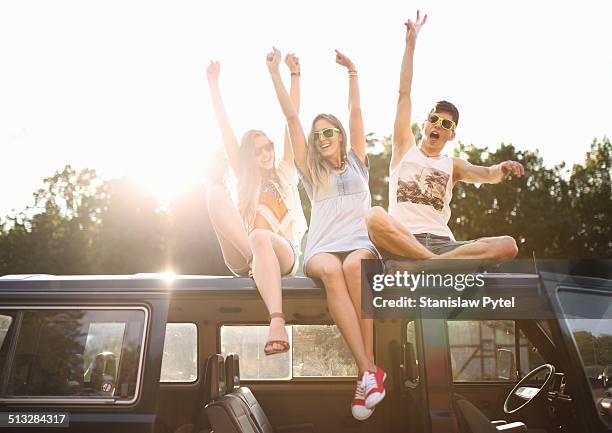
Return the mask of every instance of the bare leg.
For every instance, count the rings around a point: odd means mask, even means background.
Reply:
[[[376,206],[371,209],[366,216],[366,220],[369,236],[375,245],[395,255],[406,258],[413,259],[430,259],[436,256],[421,244],[407,228],[393,217],[386,212],[382,207]]]
[[[254,229],[249,235],[249,242],[253,255],[252,271],[256,285],[268,309],[269,313],[282,312],[282,292],[281,275],[289,272],[293,266],[294,260],[293,250],[287,241],[279,235],[265,229]],[[277,340],[288,341],[284,319],[274,317],[270,323],[269,340]],[[273,344],[270,350],[277,351],[283,349],[281,344]]]
[[[361,249],[352,252],[345,258],[342,266],[345,280],[354,309],[359,319],[362,338],[366,353],[372,364],[374,364],[374,344],[373,319],[361,319],[361,260],[370,259],[375,259],[374,254],[370,250]]]
[[[496,260],[513,259],[518,254],[518,249],[515,240],[509,236],[501,236],[497,237],[492,237],[482,238],[472,243],[461,246],[449,252],[440,255],[436,258],[443,259],[491,259]]]
[[[208,196],[208,209],[210,218],[221,248],[225,260],[234,270],[243,270],[248,271],[252,256],[248,240],[248,236],[241,216],[225,190],[221,187],[216,186],[209,189]]]
[[[322,253],[314,256],[308,261],[308,275],[321,279],[325,287],[330,313],[354,357],[360,373],[377,368],[370,359],[363,343],[358,317],[353,306],[344,277],[341,259],[332,254]]]
[[[482,238],[470,244],[463,245],[450,252],[438,255],[431,252],[421,244],[407,228],[380,207],[373,207],[366,216],[369,235],[375,245],[395,255],[410,259],[511,259],[515,257],[518,251],[516,243],[512,237],[505,236]]]

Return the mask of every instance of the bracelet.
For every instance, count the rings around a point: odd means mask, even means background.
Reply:
[[[300,77],[300,72],[291,72],[291,76],[296,76]]]
[[[357,74],[357,70],[348,70],[349,75],[355,75]]]

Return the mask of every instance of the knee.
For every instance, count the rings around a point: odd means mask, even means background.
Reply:
[[[387,225],[388,214],[383,208],[379,206],[375,206],[370,209],[366,215],[366,221],[367,227],[369,232],[377,232],[386,227]]]
[[[515,240],[510,236],[500,236],[496,241],[495,255],[495,259],[505,260],[515,258],[518,253],[518,248]]]
[[[353,278],[361,276],[361,257],[348,257],[343,263],[342,268],[343,272],[346,277]]]
[[[262,229],[255,229],[251,231],[248,237],[250,247],[253,251],[260,250],[267,247],[271,247],[271,241],[268,230]]]
[[[334,292],[339,285],[337,283],[344,278],[342,272],[342,268],[339,264],[333,263],[325,263],[320,266],[318,273],[318,277],[323,281],[325,288],[326,292]]]

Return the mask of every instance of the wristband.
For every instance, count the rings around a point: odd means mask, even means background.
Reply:
[[[291,76],[296,76],[300,77],[300,72],[291,72]]]

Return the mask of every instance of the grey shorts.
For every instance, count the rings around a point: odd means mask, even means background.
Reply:
[[[414,235],[417,241],[434,254],[442,254],[453,250],[461,246],[475,242],[475,240],[457,241],[453,241],[450,237],[436,235],[428,233],[420,233]],[[392,259],[397,260],[408,259],[404,257],[393,254],[381,249],[381,254],[384,259]]]
[[[294,261],[291,270],[287,273],[281,276],[294,276],[297,272],[299,268],[300,262],[299,260],[300,256],[300,251],[299,247],[290,242],[287,238],[283,237],[290,245],[293,251]],[[242,269],[236,269],[231,266],[224,257],[225,264],[232,274],[237,277],[251,277],[251,268],[247,266],[246,268]]]
[[[424,246],[430,251],[435,254],[441,254],[446,253],[455,249],[463,245],[469,244],[474,242],[474,240],[458,241],[454,241],[450,238],[445,236],[440,236],[428,233],[415,234],[415,238]]]

